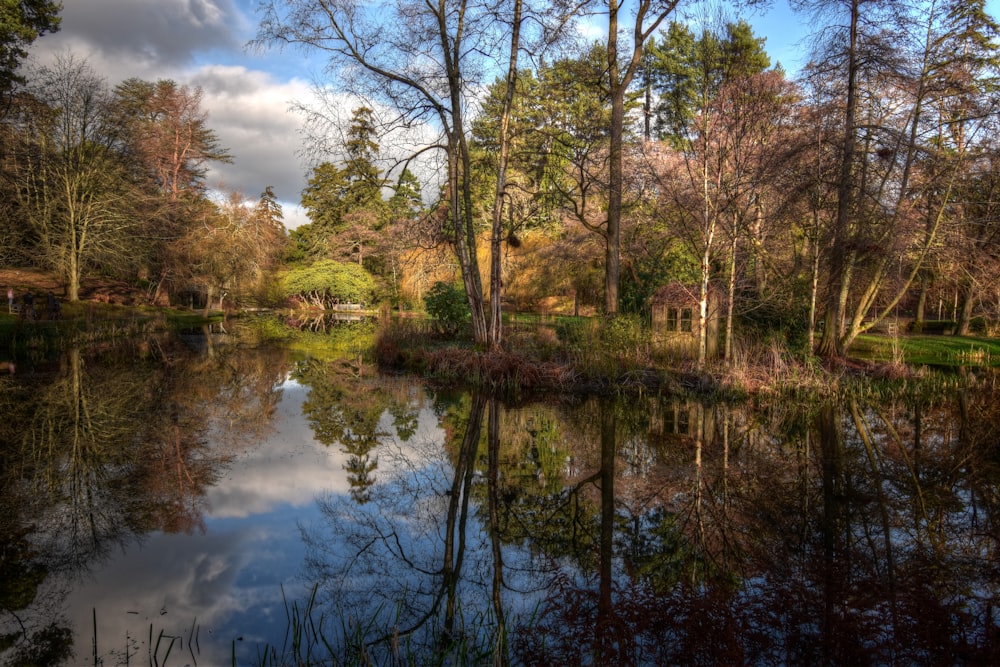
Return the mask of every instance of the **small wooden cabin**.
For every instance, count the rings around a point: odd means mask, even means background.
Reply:
[[[699,286],[672,282],[659,288],[653,295],[651,301],[651,321],[654,342],[664,350],[686,356],[697,357],[700,321]],[[718,290],[710,287],[708,296],[706,322],[706,356],[710,358],[719,355],[721,309],[721,300]]]

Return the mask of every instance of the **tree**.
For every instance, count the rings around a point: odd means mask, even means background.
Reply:
[[[40,261],[63,276],[69,300],[78,301],[81,278],[89,270],[99,267],[120,270],[133,264],[136,222],[133,208],[141,193],[132,180],[113,141],[114,130],[109,124],[109,95],[105,82],[85,63],[69,57],[59,59],[54,66],[41,68],[32,73],[29,91],[43,106],[32,107],[33,114],[20,119],[22,161],[18,164],[20,186],[18,197],[40,254]]]
[[[828,265],[823,336],[816,351],[823,356],[840,356],[858,336],[892,313],[923,268],[946,220],[955,211],[954,198],[970,155],[963,125],[975,116],[967,88],[954,89],[947,63],[956,63],[972,52],[964,47],[956,54],[948,44],[951,37],[962,34],[949,19],[949,7],[934,5],[902,16],[894,3],[864,3],[854,0],[845,4],[827,3],[845,10],[840,42],[831,45],[826,57],[839,65],[835,68],[814,66],[812,83],[842,120],[834,219],[828,234]],[[959,66],[965,77],[977,78],[972,70]],[[987,29],[974,38],[989,40]]]
[[[401,3],[381,2],[361,8],[347,0],[270,0],[266,4],[258,38],[260,44],[297,44],[323,51],[330,59],[330,70],[347,74],[344,82],[349,90],[363,97],[376,97],[397,115],[390,127],[432,126],[440,133],[440,141],[434,146],[443,153],[446,170],[441,208],[447,212],[448,238],[455,251],[470,307],[475,340],[483,344],[498,340],[499,318],[488,321],[477,253],[478,232],[470,176],[472,172],[466,116],[473,104],[475,87],[492,67],[501,49],[495,36],[513,25],[503,18],[516,13],[510,5],[483,5],[467,0],[441,0],[435,4],[407,0]],[[523,20],[517,27],[529,25]],[[512,53],[508,62],[516,62]],[[514,40],[513,49],[521,48]]]
[[[995,143],[991,138],[995,132],[995,125],[991,118],[996,110],[994,95],[1000,82],[1000,47],[997,43],[1000,26],[986,11],[985,0],[949,2],[945,4],[932,55],[932,71],[935,81],[931,104],[947,122],[941,127],[939,141],[962,160],[955,196],[958,207],[957,225],[961,230],[959,244],[966,252],[963,257],[972,260],[969,265],[958,267],[958,288],[961,300],[955,334],[969,334],[974,304],[982,291],[981,286],[993,272],[992,260],[999,254],[992,192],[995,185],[994,163]],[[985,272],[976,263],[985,264]]]
[[[659,214],[672,218],[671,228],[685,240],[699,264],[699,363],[705,363],[708,346],[706,336],[710,286],[716,275],[715,263],[727,254],[728,302],[726,357],[730,357],[739,241],[761,209],[765,177],[769,167],[769,156],[777,152],[771,145],[774,131],[781,126],[783,79],[778,72],[765,73],[770,64],[761,39],[755,37],[747,23],[739,22],[715,31],[705,29],[696,40],[685,28],[673,25],[665,36],[671,48],[657,50],[648,67],[651,80],[667,82],[659,104],[665,115],[657,130],[667,139],[649,152],[660,198]],[[727,250],[721,252],[718,246],[724,234],[728,234]]]
[[[178,86],[173,80],[160,80],[154,83],[132,77],[115,87],[116,120],[124,132],[127,145],[159,190],[169,201],[174,202],[187,195],[198,195],[203,193],[207,162],[232,162],[232,156],[219,142],[217,134],[207,126],[207,112],[201,109],[202,90],[184,85]]]
[[[230,193],[228,199],[218,207],[206,202],[196,220],[178,244],[180,266],[177,270],[188,281],[201,286],[206,294],[206,309],[213,305],[213,297],[218,296],[219,308],[223,307],[226,296],[236,301],[248,301],[267,299],[266,286],[284,251],[286,242],[280,209],[272,189],[268,186],[255,204],[249,201],[240,193]]]
[[[631,53],[620,59],[619,46],[619,24],[622,7],[618,0],[606,0],[608,21],[607,58],[611,112],[609,131],[609,154],[608,205],[604,231],[606,243],[605,254],[605,312],[609,315],[617,314],[619,305],[620,258],[620,241],[624,184],[623,178],[626,94],[643,60],[642,56],[645,43],[667,17],[674,11],[680,0],[639,0],[634,11],[632,34]]]
[[[201,89],[181,86],[170,80],[152,82],[131,78],[116,86],[111,109],[112,121],[122,153],[126,156],[134,179],[149,189],[151,195],[140,217],[144,222],[147,243],[142,274],[155,277],[154,303],[159,301],[162,291],[187,272],[186,260],[187,246],[184,240],[192,231],[191,227],[203,219],[206,191],[205,179],[208,162],[230,163],[233,157],[220,143],[217,135],[207,124],[207,113],[201,107]]]
[[[376,163],[379,154],[373,111],[367,107],[360,107],[353,110],[351,126],[343,146],[344,154],[341,167],[327,161],[316,166],[302,195],[302,202],[311,223],[297,234],[297,241],[301,246],[298,254],[307,257],[327,257],[341,259],[353,259],[363,265],[369,249],[376,247],[380,233],[387,222],[389,210],[382,194],[386,183]]]
[[[415,233],[424,214],[424,207],[420,183],[414,174],[408,169],[403,169],[387,203],[388,211],[388,222],[383,233],[379,237],[378,251],[385,263],[383,275],[391,290],[391,298],[397,305],[401,305],[403,299],[401,284],[408,252],[418,246]]]
[[[510,222],[509,236],[537,232],[549,241],[558,236],[575,237],[573,232],[564,228],[563,218],[567,217],[577,222],[604,245],[602,221],[606,215],[607,187],[608,125],[611,121],[603,50],[597,44],[577,56],[561,58],[538,68],[536,72],[523,72],[517,81],[518,91],[511,114],[509,133],[512,146],[506,184],[505,202]],[[499,80],[492,87],[474,126],[474,148],[478,166],[484,173],[495,173],[500,151],[500,119],[508,88],[505,81]],[[540,298],[559,294],[571,277],[563,275],[556,281],[546,281]],[[578,244],[571,240],[567,245],[592,251],[593,243]],[[588,263],[591,257],[579,257],[572,260]]]
[[[18,83],[24,83],[24,78],[18,74],[18,68],[27,54],[26,50],[39,36],[59,30],[61,19],[58,15],[62,4],[56,0],[4,0],[0,7],[0,98],[7,98]]]

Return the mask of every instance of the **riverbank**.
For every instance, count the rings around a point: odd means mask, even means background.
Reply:
[[[643,327],[617,328],[611,336],[598,318],[538,319],[511,317],[501,351],[488,353],[476,348],[467,336],[441,337],[431,321],[421,316],[385,318],[372,332],[374,360],[386,371],[412,373],[443,384],[468,384],[511,395],[549,392],[602,394],[623,393],[683,393],[724,398],[803,392],[822,394],[834,391],[846,381],[907,380],[927,373],[927,367],[988,367],[1000,365],[1000,339],[935,335],[867,335],[860,337],[848,358],[829,362],[801,356],[775,343],[738,345],[730,363],[715,358],[700,366],[691,359],[658,350]],[[50,319],[46,306],[47,293],[61,294],[61,288],[51,275],[34,269],[0,269],[0,285],[11,286],[19,303],[27,290],[35,294],[36,321],[31,321],[8,309],[0,310],[0,342],[13,358],[25,350],[54,349],[97,340],[143,335],[200,326],[221,319],[224,314],[148,305],[140,288],[117,281],[96,278],[85,281],[79,302],[60,301],[59,319]],[[252,321],[258,314],[230,315]]]

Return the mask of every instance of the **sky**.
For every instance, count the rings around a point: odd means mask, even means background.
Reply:
[[[37,39],[31,50],[31,59],[45,64],[64,53],[86,61],[113,86],[132,76],[149,81],[166,79],[203,89],[202,107],[208,112],[208,125],[234,157],[233,163],[213,165],[208,174],[208,186],[217,191],[237,191],[254,200],[270,185],[282,204],[286,227],[293,228],[308,221],[299,205],[300,192],[305,187],[311,165],[302,132],[304,118],[291,107],[313,101],[313,82],[322,79],[322,61],[297,49],[256,51],[247,46],[255,36],[260,17],[257,11],[259,0],[63,0],[61,31]],[[791,74],[804,64],[809,29],[806,16],[792,13],[786,0],[772,0],[769,10],[743,14],[758,35],[766,38],[766,51]],[[988,0],[991,13],[997,17],[1000,0]],[[732,17],[734,3],[722,3]]]

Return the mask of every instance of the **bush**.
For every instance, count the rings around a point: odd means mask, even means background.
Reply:
[[[443,333],[449,335],[454,335],[459,332],[469,318],[470,312],[464,289],[457,285],[440,281],[435,283],[424,297],[424,302],[427,313],[435,319],[439,330]]]
[[[644,347],[647,339],[642,320],[640,316],[632,314],[618,314],[608,319],[604,324],[601,331],[601,338],[606,350],[611,352],[626,353]]]
[[[370,303],[375,296],[376,284],[372,276],[363,268],[357,264],[340,262],[324,259],[305,267],[297,267],[290,270],[282,280],[283,293],[289,297],[296,297],[317,307],[328,308],[339,303]]]

